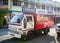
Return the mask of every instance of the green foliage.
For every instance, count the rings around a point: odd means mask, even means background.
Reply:
[[[2,13],[4,12],[0,13],[0,26],[4,25],[3,24],[3,18],[6,14],[7,13]]]

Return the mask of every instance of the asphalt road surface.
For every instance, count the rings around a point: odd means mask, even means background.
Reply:
[[[20,39],[14,38],[11,36],[7,34],[2,36],[0,36],[0,43],[60,43],[60,37],[57,36],[55,29],[51,28],[53,29],[50,29],[50,33],[49,31],[48,35],[41,35],[37,37],[35,37],[30,40],[24,41]]]

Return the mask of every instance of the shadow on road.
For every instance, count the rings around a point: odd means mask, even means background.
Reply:
[[[15,38],[11,38],[11,39],[4,40],[0,42],[1,43],[24,43],[27,42],[20,39]]]
[[[22,39],[13,38],[6,40],[1,41],[0,43],[56,43],[55,38],[55,37],[48,35],[41,35],[37,37],[36,36],[30,40],[26,41],[20,40]]]
[[[26,43],[56,43],[55,38],[54,36],[46,35],[42,35],[44,36],[37,37],[32,40],[31,40]]]

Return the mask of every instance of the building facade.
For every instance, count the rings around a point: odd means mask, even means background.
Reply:
[[[55,23],[59,23],[60,21],[60,3],[50,0],[24,0],[24,7],[30,8],[34,8],[38,9],[47,10],[53,11],[55,14],[54,16],[55,20],[54,18]]]

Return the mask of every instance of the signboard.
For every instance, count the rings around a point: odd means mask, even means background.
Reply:
[[[48,14],[54,14],[54,11],[52,11],[48,10],[47,13]]]
[[[39,14],[43,14],[54,15],[55,14],[54,11],[50,10],[46,10],[40,9],[36,9],[36,13]]]
[[[39,14],[47,14],[46,11],[47,10],[40,9],[36,9],[36,13]]]
[[[50,10],[45,10],[41,9],[29,8],[24,8],[22,9],[23,13],[28,13],[32,14],[30,13],[42,14],[53,15],[55,14],[54,11]]]
[[[24,8],[22,9],[23,13],[35,13],[36,11],[36,9],[32,8]]]

